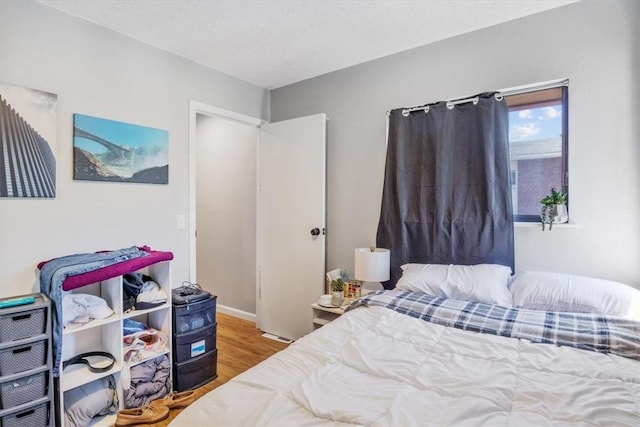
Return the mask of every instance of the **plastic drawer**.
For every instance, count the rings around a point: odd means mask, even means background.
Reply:
[[[49,403],[44,403],[34,407],[23,410],[19,412],[10,414],[0,418],[0,427],[47,427],[49,419]]]
[[[174,333],[178,335],[188,333],[215,323],[216,307],[216,301],[217,297],[212,295],[210,298],[204,300],[182,305],[173,305],[173,317]]]
[[[46,308],[43,307],[38,309],[16,312],[5,314],[0,314],[0,343],[8,342],[31,337],[45,333],[46,323]]]
[[[42,340],[31,343],[8,348],[0,350],[0,376],[4,376],[36,368],[46,364],[47,352],[47,340]]]
[[[174,361],[180,363],[216,349],[216,332],[217,324],[215,323],[187,334],[174,335],[173,349],[174,353]]]
[[[32,401],[39,399],[47,395],[47,372],[45,371],[32,375],[23,377],[2,383],[0,383],[0,408],[5,409],[20,405]]]
[[[194,389],[216,378],[217,376],[217,349],[210,352],[183,363],[174,363],[173,377],[174,391],[182,391]]]

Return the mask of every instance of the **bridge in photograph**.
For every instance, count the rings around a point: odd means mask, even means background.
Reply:
[[[96,142],[102,145],[115,154],[122,158],[123,158],[132,151],[131,150],[111,142],[105,139],[95,135],[80,128],[74,126],[74,136],[88,139]]]

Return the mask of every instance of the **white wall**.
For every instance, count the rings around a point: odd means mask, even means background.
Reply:
[[[265,90],[36,3],[1,1],[0,6],[0,81],[57,94],[57,197],[53,199],[0,199],[0,296],[21,294],[36,290],[35,266],[40,261],[69,254],[147,244],[156,249],[172,251],[175,256],[172,272],[174,286],[189,278],[188,228],[177,230],[176,216],[183,213],[188,219],[188,177],[189,101],[193,100],[262,119],[269,119],[269,93]],[[72,181],[72,113],[78,113],[169,130],[169,185],[152,185]]]
[[[640,129],[638,80],[640,43],[637,31],[639,7],[635,1],[582,2],[453,38],[332,73],[272,91],[271,115],[273,121],[322,112],[328,113],[328,195],[327,268],[345,267],[353,273],[353,248],[374,244],[379,214],[385,157],[385,110],[465,96],[487,91],[569,77],[569,155],[571,220],[580,226],[576,228],[556,228],[551,232],[533,228],[516,228],[516,270],[540,269],[596,276],[640,286],[640,210],[638,134]]]
[[[256,313],[256,204],[257,200],[256,185],[256,168],[258,135],[259,131],[257,127],[217,117],[206,116],[198,114],[196,122],[197,130],[196,190],[197,234],[197,281],[205,289],[218,296],[218,304],[249,313]]]
[[[385,110],[471,94],[478,92],[565,77],[570,79],[570,137],[571,217],[580,227],[554,230],[550,233],[533,228],[516,229],[516,268],[560,270],[640,284],[640,189],[638,183],[640,118],[638,4],[632,0],[608,2],[581,2],[346,69],[271,92],[271,112],[274,121],[323,112],[328,113],[328,203],[327,269],[344,266],[353,272],[353,248],[373,244],[379,212],[385,153]],[[36,288],[35,265],[39,261],[68,254],[144,244],[174,252],[173,281],[176,286],[189,277],[188,228],[176,230],[176,215],[188,213],[188,107],[189,99],[269,120],[269,92],[260,88],[32,2],[0,1],[0,81],[58,94],[57,196],[54,200],[0,199],[0,297],[30,292]],[[72,181],[72,113],[80,113],[169,130],[170,145],[169,185],[148,185]],[[615,212],[604,210],[613,204]]]

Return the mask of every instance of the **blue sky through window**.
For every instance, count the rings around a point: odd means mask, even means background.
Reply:
[[[527,141],[560,137],[562,132],[562,104],[553,105],[509,112],[509,136],[510,142]]]

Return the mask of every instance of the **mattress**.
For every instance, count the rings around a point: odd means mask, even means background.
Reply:
[[[401,426],[640,426],[640,361],[612,353],[587,350],[570,346],[467,330],[427,321],[406,310],[395,311],[384,305],[366,305],[349,311],[334,321],[297,341],[284,350],[205,395],[183,411],[172,421],[171,426],[328,426],[332,425]],[[640,331],[635,325],[630,347],[632,357],[640,340]]]

